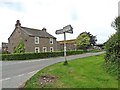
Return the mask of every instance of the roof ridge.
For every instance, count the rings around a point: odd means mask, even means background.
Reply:
[[[55,37],[49,33],[45,31],[37,29],[25,27],[21,26],[21,29],[29,35],[37,36],[46,37],[57,38]],[[40,32],[40,33],[39,34],[39,32]]]
[[[21,26],[21,28],[26,28],[30,30],[36,30],[41,31],[43,30],[33,28],[25,27]]]

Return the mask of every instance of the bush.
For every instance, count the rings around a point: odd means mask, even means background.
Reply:
[[[51,52],[37,53],[21,53],[17,54],[19,53],[9,54],[4,54],[0,55],[1,57],[2,55],[2,59],[3,61],[8,60],[24,60],[35,59],[39,59],[46,58],[55,57],[64,56],[64,52],[62,51],[58,51],[60,52]],[[98,52],[98,50],[94,50],[88,51],[78,50],[80,51],[67,51],[66,54],[67,56],[72,55],[80,54],[88,52]]]
[[[113,74],[118,75],[118,71],[119,67],[118,66],[120,65],[118,65],[120,61],[120,39],[119,41],[120,37],[119,39],[118,36],[119,35],[117,31],[115,34],[110,37],[105,46],[106,53],[105,58],[106,65],[107,71],[112,73]]]
[[[87,52],[87,51],[80,50],[78,51],[68,51],[66,52],[67,56],[72,55],[81,54]]]
[[[40,59],[45,58],[52,57],[63,56],[63,53],[61,52],[53,52],[55,53],[51,52],[48,52],[44,53],[24,53],[16,54],[18,53],[14,54],[3,54],[2,56],[2,60],[22,60],[35,59],[42,58]]]
[[[48,58],[53,57],[63,56],[64,54],[63,50],[62,52],[52,52],[38,53],[24,53],[16,54],[18,53],[12,54],[2,54],[2,60],[23,60],[36,59]],[[86,52],[84,51],[68,51],[66,52],[68,57],[68,55],[70,55],[81,54]]]

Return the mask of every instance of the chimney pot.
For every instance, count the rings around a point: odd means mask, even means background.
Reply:
[[[46,32],[46,28],[43,28],[42,31]]]
[[[17,20],[15,26],[16,27],[20,27],[21,25],[20,20]]]

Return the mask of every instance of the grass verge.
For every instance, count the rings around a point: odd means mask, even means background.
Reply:
[[[31,79],[27,81],[25,86],[23,87],[26,88],[118,88],[118,80],[117,82],[116,77],[112,76],[105,72],[105,69],[103,68],[104,58],[104,54],[101,54],[101,55],[86,57],[87,58],[82,58],[69,61],[69,64],[65,66],[64,67],[63,62],[52,65],[45,68],[40,71],[34,75]],[[55,77],[55,80],[54,80],[49,83],[49,79],[50,81],[49,77]],[[44,78],[42,79],[45,75],[47,80],[48,78],[48,81],[45,82]]]

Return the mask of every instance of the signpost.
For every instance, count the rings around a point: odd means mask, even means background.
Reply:
[[[58,34],[64,34],[64,54],[65,60],[64,65],[68,64],[66,57],[66,33],[70,33],[73,34],[73,29],[71,25],[66,25],[68,26],[63,27],[63,29],[58,30],[57,29],[55,33]]]

